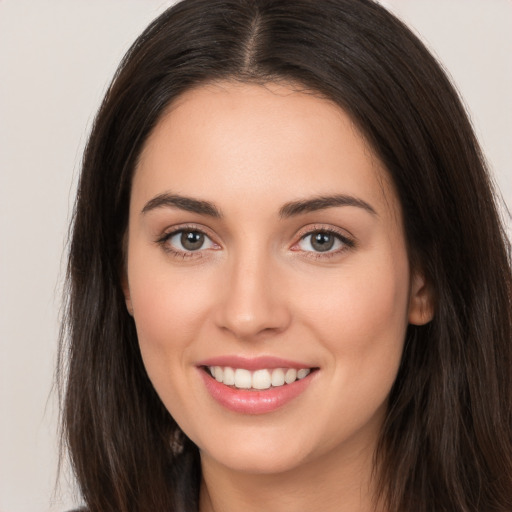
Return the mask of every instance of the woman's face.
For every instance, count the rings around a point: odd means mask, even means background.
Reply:
[[[286,471],[330,457],[360,457],[373,451],[385,412],[387,397],[398,370],[407,323],[421,324],[431,319],[428,295],[421,276],[410,272],[399,201],[384,169],[348,116],[330,101],[281,85],[258,86],[226,82],[192,89],[173,104],[147,141],[134,177],[130,209],[125,290],[128,309],[134,316],[143,360],[152,383],[169,412],[200,449],[203,459],[234,470],[264,473]]]

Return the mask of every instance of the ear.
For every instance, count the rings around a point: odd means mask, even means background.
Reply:
[[[125,304],[128,312],[133,318],[133,308],[128,280],[127,258],[128,250],[128,235],[127,230],[123,237],[122,243],[122,247],[123,261],[122,266],[120,270],[120,278],[122,290],[125,298]]]
[[[133,317],[133,307],[131,299],[131,295],[128,283],[127,274],[126,276],[126,271],[124,271],[122,276],[121,277],[121,284],[123,292],[125,298],[125,302],[128,313]]]
[[[413,272],[411,279],[411,284],[409,304],[409,310],[408,319],[410,324],[417,325],[423,325],[431,321],[434,316],[434,296],[433,289],[430,283],[428,283],[423,274],[419,272]]]

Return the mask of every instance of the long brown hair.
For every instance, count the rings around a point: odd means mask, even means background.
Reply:
[[[422,43],[399,21],[372,0],[186,0],[170,8],[146,29],[126,54],[98,112],[85,152],[74,213],[68,272],[67,314],[62,333],[60,378],[65,390],[63,409],[63,433],[84,499],[90,512],[197,511],[200,464],[197,446],[179,435],[179,429],[158,398],[148,378],[141,359],[133,320],[126,311],[120,280],[132,174],[142,147],[167,106],[183,92],[205,82],[226,79],[261,83],[283,80],[306,88],[334,101],[351,116],[387,169],[395,185],[402,206],[411,265],[421,267],[435,292],[435,318],[427,326],[409,326],[400,370],[390,396],[389,407],[374,463],[381,497],[392,512],[484,512],[512,511],[512,280],[508,246],[484,160],[457,92]]]

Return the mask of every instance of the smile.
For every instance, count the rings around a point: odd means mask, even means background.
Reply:
[[[264,390],[291,384],[306,377],[311,373],[311,369],[303,368],[298,369],[292,368],[259,369],[255,371],[251,371],[243,368],[238,368],[214,366],[207,367],[210,374],[216,381],[227,386],[232,386],[237,389],[252,390]]]
[[[227,356],[215,358],[200,362],[197,366],[208,395],[221,407],[240,414],[259,415],[273,412],[296,400],[305,393],[320,372],[318,367],[309,367],[304,364],[273,357],[262,357],[251,359],[246,359],[236,356]]]

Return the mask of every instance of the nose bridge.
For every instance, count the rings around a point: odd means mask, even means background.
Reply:
[[[255,247],[251,243],[233,253],[229,259],[226,287],[222,294],[223,299],[219,305],[218,318],[219,326],[233,333],[237,338],[246,339],[253,337],[263,332],[277,332],[283,330],[288,324],[290,315],[286,304],[278,288],[279,278],[279,269],[276,261],[271,252],[261,247]]]

